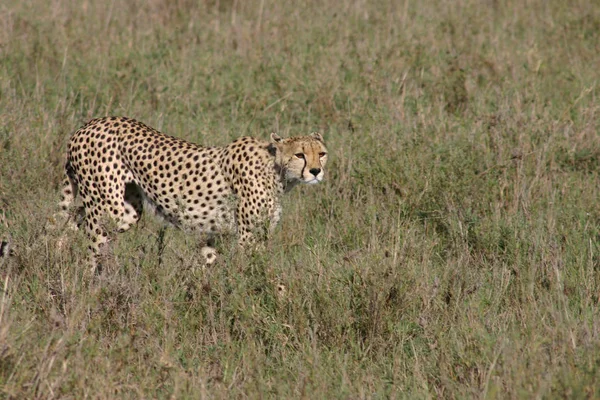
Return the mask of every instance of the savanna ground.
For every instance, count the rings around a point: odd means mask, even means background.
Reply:
[[[0,262],[0,397],[7,398],[289,398],[465,398],[600,397],[600,282],[599,235],[600,108],[598,86],[600,59],[600,4],[586,0],[564,1],[271,1],[26,1],[7,0],[0,5],[0,236],[11,239],[17,254]],[[170,134],[203,144],[222,145],[243,134],[268,138],[271,131],[286,135],[323,131],[331,154],[325,183],[296,189],[285,198],[282,224],[267,247],[245,255],[223,242],[219,264],[204,271],[189,268],[199,253],[194,238],[170,228],[161,236],[161,224],[146,214],[138,226],[117,239],[113,265],[94,278],[85,270],[86,241],[82,233],[67,232],[68,246],[58,247],[59,232],[48,228],[58,200],[68,135],[90,118],[107,115],[131,116]]]

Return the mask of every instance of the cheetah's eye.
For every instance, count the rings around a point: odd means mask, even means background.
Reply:
[[[326,156],[328,154],[325,152],[320,152],[319,155],[320,158],[322,158]]]
[[[296,153],[295,156],[296,157],[300,159],[304,159],[305,157],[303,153]]]

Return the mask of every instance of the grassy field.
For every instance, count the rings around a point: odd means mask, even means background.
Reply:
[[[0,237],[12,240],[17,254],[0,260],[0,398],[542,398],[598,398],[600,394],[600,186],[600,89],[600,4],[586,0],[333,1],[150,0],[146,1],[6,0],[0,6]],[[284,136],[319,131],[325,136],[330,156],[326,179],[321,185],[297,188],[285,198],[282,223],[267,248],[243,255],[229,242],[222,243],[219,264],[205,271],[190,268],[199,251],[194,238],[169,227],[160,241],[161,224],[149,216],[115,243],[115,265],[92,278],[85,266],[87,244],[83,233],[67,232],[69,246],[60,250],[57,241],[63,233],[48,229],[58,201],[68,135],[88,120],[103,115],[128,115],[170,134],[203,144],[222,145],[243,134],[266,138],[272,130]]]

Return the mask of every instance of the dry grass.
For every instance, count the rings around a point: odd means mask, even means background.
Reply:
[[[0,396],[7,398],[228,398],[232,397],[327,398],[464,398],[597,397],[600,371],[600,295],[599,232],[600,110],[597,85],[600,56],[600,6],[588,1],[380,1],[273,2],[261,0],[84,2],[64,1],[7,1],[0,6],[0,234],[11,238],[18,250],[14,258],[0,259]],[[114,265],[95,279],[85,275],[85,237],[70,232],[68,249],[57,249],[58,232],[46,229],[57,202],[66,140],[71,132],[91,117],[106,115],[132,116],[166,132],[199,143],[221,145],[245,133],[266,138],[271,130],[286,135],[322,130],[331,153],[327,180],[320,187],[298,188],[286,198],[282,226],[265,250],[239,255],[228,242],[221,245],[224,256],[215,268],[201,272],[190,268],[198,252],[193,238],[168,228],[162,243],[158,238],[160,225],[149,218],[117,241]]]

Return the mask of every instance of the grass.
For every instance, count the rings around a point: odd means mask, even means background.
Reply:
[[[5,0],[0,9],[0,236],[13,240],[18,254],[0,262],[0,398],[465,398],[598,397],[600,372],[600,291],[599,230],[600,114],[597,67],[600,63],[600,6],[588,1],[434,1],[162,1],[96,2]],[[284,135],[322,131],[331,153],[326,182],[316,187],[299,187],[285,198],[282,224],[266,249],[242,255],[229,243],[223,243],[219,265],[203,272],[190,268],[199,251],[193,238],[169,228],[160,242],[160,224],[148,216],[115,243],[115,264],[95,279],[86,275],[86,241],[81,233],[68,233],[69,247],[58,249],[59,232],[47,229],[58,200],[66,143],[70,134],[87,120],[102,115],[131,116],[172,135],[203,144],[222,145],[243,134],[266,138],[272,130]]]

